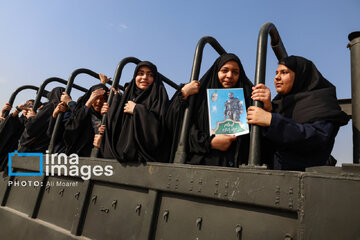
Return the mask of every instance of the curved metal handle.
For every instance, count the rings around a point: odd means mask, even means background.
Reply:
[[[17,97],[18,93],[22,91],[27,89],[31,89],[37,91],[38,91],[39,88],[35,86],[31,85],[24,85],[20,87],[15,90],[10,97],[8,103],[12,106],[14,102],[16,97]],[[5,110],[3,118],[4,117],[5,119],[8,116],[9,112],[10,111],[6,111]]]
[[[272,23],[265,23],[261,28],[259,32],[257,49],[257,53],[255,75],[255,81],[254,86],[261,83],[265,84],[266,61],[268,36],[270,35],[271,39],[271,45],[276,56],[279,59],[287,57],[287,53],[276,28]],[[261,155],[261,148],[260,150],[261,142],[261,128],[256,125],[252,125],[250,135],[250,143],[248,164],[253,166],[260,165]],[[263,107],[261,101],[255,101],[253,106]]]
[[[185,109],[183,122],[179,141],[175,155],[174,163],[185,163],[187,156],[187,140],[189,133],[190,124],[192,111],[194,103],[193,97],[189,96],[189,107]],[[203,50],[206,44],[208,43],[221,55],[227,52],[221,46],[216,39],[210,36],[206,36],[201,38],[198,43],[195,52],[190,82],[194,80],[199,80],[200,69],[202,60]]]

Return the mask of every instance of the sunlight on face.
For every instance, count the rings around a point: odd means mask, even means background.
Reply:
[[[147,66],[142,66],[137,73],[135,80],[136,81],[136,85],[139,89],[144,90],[148,88],[154,81],[154,78],[153,73],[149,67]]]
[[[276,71],[276,75],[274,81],[275,86],[276,90],[278,93],[283,95],[288,94],[291,90],[293,86],[295,77],[295,73],[290,69],[284,65],[280,64],[279,65]]]

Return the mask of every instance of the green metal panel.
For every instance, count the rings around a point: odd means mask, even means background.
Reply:
[[[147,204],[148,194],[146,189],[135,188],[123,186],[119,186],[103,183],[95,183],[92,189],[82,233],[86,237],[97,239],[139,239],[138,235],[141,230],[144,219],[144,215],[148,214]]]
[[[41,202],[37,217],[42,220],[56,225],[70,231],[72,227],[76,215],[80,215],[81,207],[79,203],[85,196],[83,185],[83,181],[81,180],[71,178],[49,177],[45,187],[45,190],[42,196]]]
[[[165,239],[179,240],[186,239],[226,239],[230,240],[247,239],[284,239],[287,234],[295,239],[297,234],[298,224],[296,212],[277,210],[246,205],[215,201],[214,200],[197,198],[165,193],[161,199],[161,204],[158,217],[155,238],[156,240]]]

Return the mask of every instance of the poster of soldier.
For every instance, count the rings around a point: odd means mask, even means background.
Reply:
[[[249,129],[246,118],[247,115],[246,110],[247,106],[245,105],[243,89],[241,88],[231,88],[227,89],[207,89],[207,94],[208,106],[210,135],[215,134],[215,135],[222,134],[241,135],[249,133]]]

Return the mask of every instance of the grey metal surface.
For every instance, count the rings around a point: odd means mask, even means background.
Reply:
[[[49,177],[48,181],[79,182],[85,185],[76,187],[59,187],[46,190],[41,198],[38,214],[31,219],[28,209],[35,207],[18,207],[8,201],[0,209],[0,225],[10,229],[14,229],[13,223],[21,223],[23,227],[12,235],[27,232],[28,239],[35,239],[41,233],[56,236],[50,239],[76,239],[80,238],[101,239],[253,239],[356,239],[360,234],[358,226],[360,219],[360,212],[355,208],[360,199],[360,165],[348,164],[341,167],[323,167],[309,168],[307,172],[276,171],[245,168],[232,168],[197,166],[178,164],[150,163],[146,165],[123,165],[113,160],[80,158],[80,165],[112,165],[114,169],[114,176],[93,176],[88,182],[72,177]],[[14,168],[29,171],[36,171],[39,167],[35,159],[19,157],[15,157],[13,161]],[[28,199],[34,202],[29,195],[23,196],[13,188],[9,188],[9,199]]]
[[[350,43],[347,45],[350,49],[351,63],[351,81],[352,103],[352,115],[353,137],[353,163],[360,163],[360,104],[360,70],[359,66],[360,62],[360,36],[359,32],[353,32],[349,36]]]

